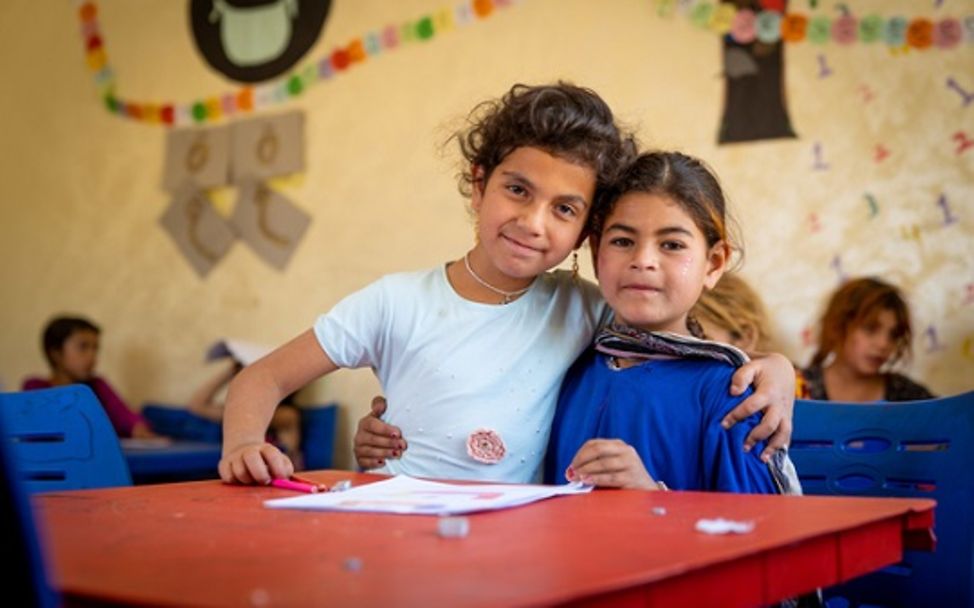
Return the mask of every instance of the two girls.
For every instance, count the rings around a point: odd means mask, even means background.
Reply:
[[[633,159],[634,143],[617,128],[608,106],[593,91],[565,84],[531,87],[516,85],[502,99],[477,106],[470,129],[457,137],[468,166],[461,184],[476,216],[476,241],[471,250],[458,259],[425,271],[389,275],[345,299],[316,321],[314,327],[244,370],[231,383],[224,421],[224,448],[219,473],[226,482],[261,483],[292,473],[292,463],[262,437],[278,400],[308,382],[341,367],[373,367],[390,402],[385,422],[377,420],[378,455],[399,451],[403,436],[409,438],[409,450],[396,460],[379,457],[382,472],[446,478],[487,479],[526,483],[539,474],[561,381],[572,361],[585,349],[609,312],[595,287],[563,271],[550,271],[582,243],[595,199]],[[774,442],[783,446],[790,433],[789,406],[794,385],[791,367],[783,357],[768,357],[743,370],[734,378],[740,391],[755,378],[758,392],[729,417],[742,418],[758,409],[768,408],[768,422],[748,441],[767,436],[781,425]]]

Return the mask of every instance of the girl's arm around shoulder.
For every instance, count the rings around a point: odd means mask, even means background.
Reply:
[[[725,388],[734,369],[724,366],[720,366],[709,378],[703,389],[703,444],[700,448],[702,458],[704,490],[744,493],[777,493],[778,489],[768,464],[763,461],[761,449],[765,445],[760,441],[756,443],[757,451],[744,449],[744,442],[762,422],[759,415],[753,414],[727,429],[722,423],[729,413],[738,408],[753,394],[748,387],[741,396],[728,396]]]
[[[268,483],[274,478],[287,478],[293,473],[293,466],[289,459],[273,446],[265,442],[264,437],[276,407],[285,396],[301,388],[311,381],[336,369],[336,365],[325,352],[312,331],[308,330],[253,364],[243,369],[232,381],[229,388],[224,416],[223,457],[219,464],[220,477],[227,483]]]
[[[795,374],[793,365],[785,356],[775,353],[761,355],[756,355],[754,359],[738,369],[733,376],[730,391],[731,395],[742,395],[748,386],[753,385],[754,393],[726,415],[722,423],[726,429],[758,412],[763,412],[761,423],[754,427],[744,440],[744,450],[751,450],[758,441],[769,439],[760,456],[767,463],[774,452],[788,446],[792,431],[792,423],[795,388]]]

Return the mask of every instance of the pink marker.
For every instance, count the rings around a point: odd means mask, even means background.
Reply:
[[[303,483],[285,479],[273,479],[270,485],[278,488],[296,491],[306,493],[316,493],[320,491],[317,485]]]

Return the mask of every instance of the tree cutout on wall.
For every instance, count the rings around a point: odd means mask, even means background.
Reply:
[[[655,0],[658,14],[667,18],[678,11],[700,28],[722,37],[723,67],[725,82],[724,108],[718,136],[719,144],[796,137],[789,117],[784,78],[784,44],[807,43],[821,47],[828,45],[848,46],[856,44],[885,46],[894,58],[915,51],[963,49],[974,43],[974,15],[933,17],[917,16],[910,18],[897,15],[885,17],[875,13],[855,16],[844,2],[836,4],[837,14],[805,14],[799,11],[788,12],[788,0]],[[965,106],[974,99],[952,76],[946,86],[960,95]],[[824,54],[818,54],[819,78],[828,77],[832,72]],[[818,8],[818,0],[808,0],[808,7],[814,11]]]
[[[723,35],[723,58],[725,89],[724,105],[718,138],[720,144],[796,137],[788,113],[784,80],[784,45],[780,38],[774,42],[764,42],[757,38],[757,21],[753,16],[767,3],[754,0],[735,0],[734,4],[739,11],[748,9],[752,12],[738,12],[734,25],[736,35]],[[786,4],[783,0],[780,7],[783,13]]]

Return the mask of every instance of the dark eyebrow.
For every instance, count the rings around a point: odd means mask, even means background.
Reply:
[[[511,179],[532,190],[536,190],[536,186],[529,178],[518,172],[510,170],[502,170],[501,174]],[[589,202],[583,196],[575,194],[560,194],[555,197],[555,201],[559,203],[567,203],[574,202],[585,208],[589,207]]]
[[[682,234],[688,236],[693,236],[693,233],[689,230],[680,226],[667,226],[655,231],[655,236],[665,236],[671,234]],[[629,234],[636,234],[637,230],[630,226],[620,223],[614,223],[605,228],[604,232],[609,232],[614,230],[623,232]]]

